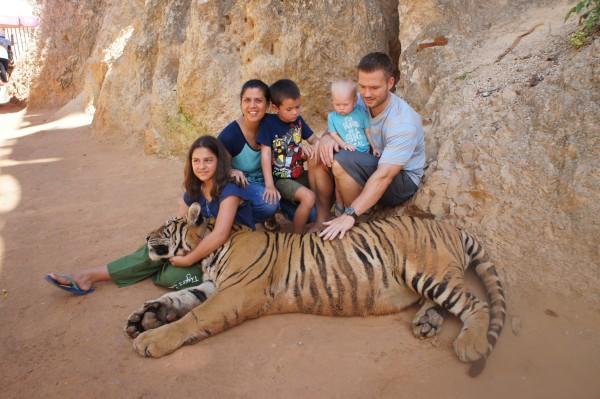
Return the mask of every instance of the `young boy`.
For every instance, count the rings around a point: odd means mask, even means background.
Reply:
[[[366,112],[360,107],[354,107],[357,101],[356,86],[350,79],[341,79],[333,82],[331,88],[332,103],[335,111],[328,114],[328,130],[330,135],[341,148],[350,151],[369,152],[370,147],[373,149],[373,153],[377,158],[381,155],[374,145],[370,132],[370,119]],[[340,216],[344,211],[345,207],[341,200],[341,196],[336,188],[335,216]]]
[[[307,157],[312,158],[314,154],[312,145],[318,140],[311,129],[300,116],[301,102],[300,88],[292,81],[285,78],[276,82],[269,87],[272,107],[276,114],[266,114],[260,126],[257,141],[261,146],[261,164],[265,182],[264,200],[271,203],[280,198],[298,204],[293,220],[293,233],[299,233],[303,232],[315,202],[315,194],[309,189],[308,177],[304,170],[304,163]],[[303,139],[308,143],[300,144]]]

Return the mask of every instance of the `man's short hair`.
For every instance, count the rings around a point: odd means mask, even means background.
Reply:
[[[393,75],[395,67],[390,56],[385,53],[381,52],[374,52],[366,55],[362,58],[357,66],[357,70],[369,73],[378,70],[383,70],[385,73],[387,79],[391,78]]]
[[[297,86],[295,82],[289,79],[281,79],[272,84],[269,88],[271,99],[272,104],[279,107],[285,99],[299,99],[301,95],[299,87]]]

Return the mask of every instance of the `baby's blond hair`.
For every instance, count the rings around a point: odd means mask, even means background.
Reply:
[[[356,86],[353,81],[349,79],[344,78],[342,79],[338,79],[333,82],[331,86],[331,94],[350,94],[356,97]]]

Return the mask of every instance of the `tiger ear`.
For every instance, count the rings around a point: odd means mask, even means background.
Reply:
[[[187,223],[191,225],[197,226],[201,224],[203,220],[203,218],[201,212],[200,204],[196,202],[191,205],[190,206],[188,210],[187,217]]]

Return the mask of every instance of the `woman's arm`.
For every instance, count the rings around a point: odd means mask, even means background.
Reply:
[[[242,201],[240,197],[232,195],[223,200],[219,206],[219,212],[216,219],[214,229],[200,241],[196,247],[191,252],[184,256],[177,256],[170,258],[170,262],[173,266],[182,267],[188,267],[196,263],[224,244],[228,240],[238,207]]]

